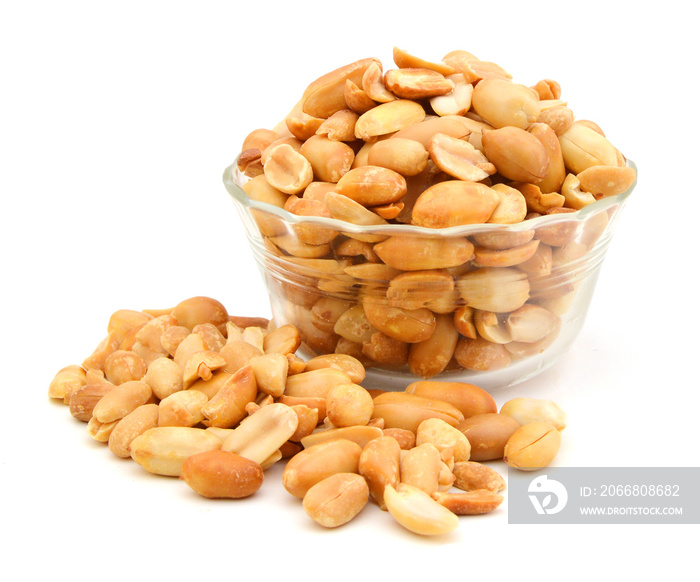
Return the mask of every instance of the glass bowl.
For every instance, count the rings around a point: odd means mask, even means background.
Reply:
[[[411,382],[423,379],[469,382],[488,390],[502,389],[526,381],[553,365],[571,346],[583,326],[605,254],[621,211],[637,182],[623,193],[598,200],[577,211],[540,216],[512,225],[478,224],[436,229],[397,224],[362,226],[330,218],[299,216],[271,204],[251,199],[241,187],[249,178],[240,173],[235,162],[224,171],[223,180],[244,225],[250,245],[268,292],[275,325],[295,324],[303,340],[298,354],[307,359],[320,354],[347,353],[361,360],[367,369],[364,387],[401,391]]]

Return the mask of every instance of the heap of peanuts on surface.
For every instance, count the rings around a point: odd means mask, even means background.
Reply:
[[[457,528],[459,515],[483,514],[499,508],[505,483],[500,474],[483,462],[502,459],[517,469],[534,470],[551,464],[558,451],[567,415],[552,401],[515,397],[497,411],[495,400],[483,389],[461,382],[415,381],[402,392],[364,389],[365,369],[357,359],[343,354],[321,355],[304,362],[295,353],[302,340],[293,325],[277,326],[267,319],[231,316],[219,301],[206,297],[192,297],[167,310],[116,310],[109,319],[106,336],[83,362],[60,369],[50,384],[48,396],[66,403],[73,417],[86,423],[88,434],[120,458],[131,458],[150,473],[177,477],[206,498],[240,498],[252,495],[263,485],[264,471],[279,461],[286,462],[281,482],[288,493],[300,499],[307,514],[323,527],[337,527],[351,520],[370,503],[378,506],[409,530],[422,535],[444,534]]]
[[[385,70],[379,58],[365,58],[337,69],[312,82],[291,112],[273,129],[255,129],[245,138],[237,162],[243,189],[252,200],[269,203],[302,218],[331,218],[362,226],[410,225],[432,229],[469,225],[514,226],[544,215],[568,216],[603,198],[615,196],[632,188],[637,174],[596,123],[575,117],[556,81],[544,78],[531,86],[516,83],[506,69],[461,50],[451,51],[439,62],[430,62],[394,47],[395,67]],[[392,369],[403,367],[426,379],[451,370],[490,371],[509,366],[513,361],[545,351],[559,335],[562,314],[571,308],[595,245],[608,226],[609,216],[604,210],[585,219],[509,231],[493,230],[466,236],[357,235],[317,224],[286,225],[278,217],[256,210],[255,219],[266,244],[270,295],[280,302],[279,312],[299,329],[304,343],[318,353],[347,353],[363,361],[364,365]],[[285,271],[285,280],[275,280],[275,273]]]

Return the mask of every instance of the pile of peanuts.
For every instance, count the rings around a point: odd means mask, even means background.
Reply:
[[[377,58],[362,59],[330,72],[310,84],[295,107],[275,129],[255,129],[245,138],[237,162],[246,194],[253,200],[274,205],[300,217],[331,218],[362,226],[414,225],[431,229],[477,224],[516,225],[540,216],[572,214],[599,199],[623,193],[633,185],[637,174],[596,123],[574,117],[557,82],[546,78],[530,86],[516,83],[504,68],[461,50],[451,51],[439,62],[429,62],[394,47],[395,67],[385,71]],[[269,272],[288,270],[281,282],[270,276],[271,295],[285,298],[284,319],[299,328],[305,344],[317,353],[347,352],[368,365],[391,368],[407,366],[413,374],[427,379],[449,369],[485,371],[507,367],[513,360],[543,352],[557,337],[561,315],[572,302],[582,269],[573,263],[588,256],[609,222],[605,210],[581,223],[575,220],[529,229],[440,237],[359,235],[310,223],[287,225],[276,216],[255,209],[255,218],[269,254]],[[320,330],[306,324],[320,313],[332,317]],[[420,352],[411,357],[415,344],[425,343],[422,352],[432,354],[429,362]],[[410,330],[397,331],[397,321],[405,321]]]
[[[68,405],[72,417],[87,423],[87,433],[119,457],[132,459],[150,473],[177,477],[206,498],[240,498],[250,496],[262,486],[265,470],[284,459],[282,481],[286,492],[300,499],[307,514],[323,527],[336,527],[351,521],[370,501],[389,513],[399,524],[420,535],[449,533],[458,526],[458,515],[482,514],[495,510],[503,500],[504,480],[497,471],[482,462],[503,459],[509,466],[531,471],[549,465],[557,455],[567,416],[554,402],[518,397],[504,404],[499,413],[493,397],[475,385],[421,380],[412,383],[402,392],[364,389],[365,369],[357,359],[342,354],[321,355],[304,362],[295,353],[300,344],[299,332],[291,325],[278,326],[264,318],[232,317],[217,299],[194,296],[169,309],[136,311],[121,308],[110,316],[106,336],[80,365],[69,365],[59,371],[50,384],[48,395]]]

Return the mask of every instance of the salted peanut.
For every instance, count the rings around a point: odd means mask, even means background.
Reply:
[[[108,333],[115,332],[115,337],[119,342],[123,341],[129,331],[148,322],[153,317],[145,312],[126,309],[121,309],[112,313],[109,320],[107,328]]]
[[[552,247],[544,244],[539,244],[535,253],[531,258],[518,264],[517,268],[535,277],[543,277],[549,275],[552,269]]]
[[[464,491],[486,490],[496,492],[500,491],[506,488],[506,483],[502,476],[491,467],[475,461],[466,461],[464,462],[455,462],[453,469],[455,480],[453,484],[455,487]]]
[[[564,105],[554,107],[545,109],[541,111],[536,120],[536,123],[544,123],[550,126],[558,137],[569,129],[574,121],[574,114],[572,110]]]
[[[461,336],[472,339],[477,338],[477,332],[473,320],[474,309],[471,307],[462,305],[462,306],[455,310],[453,318],[455,327]]]
[[[452,426],[456,426],[465,417],[458,409],[449,403],[435,399],[402,392],[387,392],[374,398],[374,409],[371,418],[384,418],[385,428],[399,428],[409,430],[415,433],[420,423],[429,418],[440,418]]]
[[[352,302],[329,296],[325,296],[320,298],[316,301],[311,309],[311,319],[313,324],[320,330],[329,333],[333,333],[334,327],[340,316],[352,306]]]
[[[439,133],[460,139],[467,137],[470,133],[471,120],[459,115],[450,115],[442,117],[429,117],[408,126],[396,132],[390,139],[408,139],[420,142],[427,149],[433,136]]]
[[[183,462],[179,478],[184,480],[186,484],[201,496],[212,499],[221,498],[235,499],[248,497],[256,492],[262,485],[264,479],[262,467],[258,464],[234,453],[218,450],[212,450],[197,453],[189,457]]]
[[[396,488],[389,484],[385,487],[384,498],[388,511],[397,522],[408,530],[421,535],[439,535],[448,533],[456,529],[459,524],[457,516],[452,512],[435,501],[431,496],[417,488],[401,482]]]
[[[299,333],[295,326],[290,324],[285,324],[266,334],[263,340],[263,350],[265,354],[280,354],[284,355],[294,353],[298,348],[301,342]]]
[[[543,193],[556,192],[560,191],[563,182],[567,174],[559,140],[557,135],[553,129],[548,125],[544,123],[534,123],[528,127],[527,131],[541,142],[545,149],[549,161],[546,176],[537,184]]]
[[[242,340],[237,340],[230,342],[220,349],[220,354],[226,361],[225,371],[232,374],[249,364],[250,360],[255,357],[264,355],[262,351],[251,344]]]
[[[373,144],[368,153],[367,161],[369,165],[378,166],[390,169],[404,176],[414,176],[426,169],[429,156],[428,152],[422,144],[414,140],[398,138],[393,138],[379,141]]]
[[[432,161],[443,171],[452,176],[461,180],[477,182],[485,179],[496,172],[496,167],[488,160],[484,154],[468,142],[442,133],[437,133],[430,139],[428,150]]]
[[[314,181],[309,184],[305,189],[302,195],[303,199],[325,201],[326,193],[335,191],[335,184],[330,182]]]
[[[325,196],[325,201],[333,218],[354,224],[366,226],[381,225],[388,224],[385,220],[359,203],[345,195],[335,192],[330,192]],[[365,236],[359,235],[351,235],[355,238],[369,242],[376,242],[385,238],[369,235]]]
[[[516,128],[525,129],[535,121],[540,111],[539,100],[533,92],[525,86],[501,79],[495,78],[488,78],[477,83],[472,94],[472,109],[487,123],[497,128],[512,126]]]
[[[358,472],[367,482],[369,489],[369,494],[382,510],[387,510],[384,501],[384,490],[387,484],[396,487],[400,481],[400,454],[401,450],[399,442],[391,436],[381,436],[370,441],[363,447],[358,464]]]
[[[485,413],[466,418],[455,427],[462,432],[470,442],[471,448],[470,461],[485,461],[502,459],[504,448],[508,440],[520,427],[519,423],[511,417],[497,413]]]
[[[130,458],[129,446],[134,439],[149,429],[158,426],[159,404],[151,403],[140,406],[118,421],[111,431],[108,438],[108,446],[110,451],[117,456],[123,458]]]
[[[566,428],[567,416],[564,410],[552,400],[520,397],[509,400],[501,407],[500,413],[514,418],[520,425],[524,425],[535,422],[545,422],[550,424],[560,431]]]
[[[580,222],[576,220],[563,220],[547,226],[542,226],[536,229],[536,236],[542,243],[551,247],[561,247],[575,240],[579,230]],[[561,207],[550,209],[547,214],[566,214],[575,212],[575,209]]]
[[[355,112],[349,109],[343,109],[331,115],[328,119],[324,120],[316,131],[316,134],[325,136],[329,139],[336,141],[348,142],[355,140],[354,127],[359,115]]]
[[[81,366],[75,365],[69,365],[58,371],[49,385],[48,394],[49,398],[61,399],[65,401],[69,398],[71,394],[83,387],[86,383],[86,371]]]
[[[286,194],[296,194],[303,191],[309,183],[313,182],[313,171],[310,162],[300,153],[287,144],[280,144],[270,150],[264,166],[264,175],[270,185]]]
[[[255,148],[251,148],[247,149],[242,149],[236,160],[236,164],[239,171],[245,175],[252,178],[263,174],[263,165],[261,161],[262,150]]]
[[[434,331],[429,338],[421,342],[411,344],[408,359],[409,370],[415,375],[424,378],[430,378],[444,371],[452,357],[459,338],[459,334],[454,324],[454,317],[452,313],[435,315],[436,324]]]
[[[193,328],[192,332],[201,336],[206,346],[208,351],[218,352],[225,344],[227,339],[216,326],[210,323],[203,324],[199,324]],[[161,335],[161,344],[163,343]]]
[[[517,359],[539,354],[551,346],[558,337],[561,326],[561,319],[557,318],[556,326],[549,334],[534,342],[530,342],[512,341],[504,346],[513,359]],[[570,303],[573,298],[573,293],[569,292],[568,294],[558,298],[561,305],[562,313],[568,310]],[[557,309],[557,305],[553,299],[546,302],[547,308],[553,313]]]
[[[383,436],[383,429],[377,426],[363,425],[356,425],[352,426],[324,428],[317,430],[301,439],[301,443],[304,448],[308,448],[326,442],[339,439],[347,440],[357,444],[361,447],[365,446],[371,441]]]
[[[536,91],[540,99],[541,100],[558,99],[561,95],[561,87],[559,83],[550,79],[542,79],[535,84],[532,88]]]
[[[403,210],[406,204],[402,201],[392,203],[379,206],[372,207],[371,210],[383,218],[387,220],[392,220],[396,218]]]
[[[510,344],[496,344],[479,337],[472,339],[466,337],[460,338],[456,347],[454,357],[457,363],[464,368],[473,371],[488,371],[500,369],[507,367],[511,362],[511,356],[505,346]]]
[[[155,396],[160,400],[184,388],[183,381],[183,371],[180,365],[173,360],[167,357],[162,357],[153,361],[148,367],[145,375],[143,379],[151,388]]]
[[[372,415],[373,407],[373,401],[371,396],[366,389],[359,385],[352,383],[334,385],[328,391],[326,397],[326,410],[328,419],[335,427],[341,427],[367,424]]]
[[[471,446],[466,436],[456,428],[439,418],[431,418],[423,421],[419,424],[416,434],[416,447],[428,443],[434,445],[441,454],[448,449],[454,462],[454,463],[468,461],[470,457]]]
[[[463,115],[470,110],[473,91],[473,85],[469,83],[457,81],[458,75],[445,77],[449,80],[453,81],[455,84],[454,90],[450,93],[441,96],[437,96],[430,98],[430,104],[433,111],[439,116],[456,115]]]
[[[305,113],[300,108],[290,113],[284,120],[288,130],[293,136],[303,142],[316,134],[324,119],[311,116]]]
[[[414,381],[405,388],[406,393],[443,401],[458,409],[465,419],[478,414],[497,412],[497,406],[492,396],[485,390],[475,385],[463,382],[429,381]]]
[[[352,383],[348,375],[344,372],[338,369],[328,368],[321,368],[314,370],[308,371],[288,377],[285,389],[285,395],[296,397],[315,397],[326,398],[330,389],[335,386]]]
[[[559,136],[560,143],[565,164],[568,170],[575,174],[579,174],[588,168],[596,165],[611,166],[618,166],[617,150],[608,139],[588,126],[575,121],[566,131]]]
[[[478,267],[508,267],[515,266],[529,259],[535,254],[540,242],[537,238],[521,245],[502,250],[497,250],[481,247],[475,247],[474,254],[474,265]]]
[[[531,422],[522,426],[510,436],[505,446],[503,459],[509,466],[526,471],[533,471],[550,465],[558,453],[561,443],[561,434],[554,426],[547,422]]]
[[[240,150],[244,151],[252,149],[260,151],[264,150],[268,146],[275,141],[280,138],[280,135],[273,131],[265,128],[262,128],[251,131],[245,138]]]
[[[104,362],[109,355],[120,347],[120,342],[116,331],[110,331],[107,335],[95,348],[89,357],[82,362],[82,368],[86,370],[95,369],[104,371]]]
[[[183,370],[187,363],[194,354],[207,350],[207,346],[201,334],[191,333],[179,343],[177,348],[173,357],[173,361],[179,365]],[[222,351],[225,348],[221,348]]]
[[[432,228],[445,228],[458,225],[486,223],[499,202],[499,196],[486,185],[476,182],[467,182],[459,180],[448,180],[431,186],[420,195],[416,201],[412,213],[412,224]]]
[[[152,395],[152,391],[149,385],[142,381],[128,381],[108,391],[99,401],[94,407],[92,415],[101,423],[109,423],[122,418],[140,406],[148,402]]]
[[[495,510],[502,502],[504,497],[492,491],[486,490],[474,490],[467,492],[456,493],[444,492],[437,492],[432,495],[433,499],[456,515],[476,515],[489,513]]]
[[[411,485],[429,494],[439,490],[439,475],[441,467],[441,460],[440,453],[437,447],[430,443],[418,444],[418,441],[415,447],[401,455],[400,466],[400,482]]]
[[[474,315],[474,323],[480,337],[490,342],[498,344],[506,344],[512,341],[509,331],[505,324],[506,314],[499,314],[489,311],[475,310]]]
[[[257,387],[259,391],[274,397],[280,397],[284,391],[289,367],[289,362],[286,355],[274,353],[259,356],[255,356],[250,359],[248,363],[251,367],[255,376]]]
[[[400,68],[417,68],[428,69],[446,75],[454,74],[457,70],[443,62],[434,62],[425,60],[396,47],[394,47],[392,53],[394,63]]]
[[[220,449],[222,442],[217,436],[200,428],[182,427],[155,427],[147,430],[132,440],[129,447],[131,458],[149,472],[161,475],[178,477],[181,473],[183,464],[187,458],[198,453]]]
[[[304,449],[289,460],[282,474],[282,482],[285,490],[295,497],[302,499],[307,492],[312,486],[326,478],[338,473],[357,473],[359,460],[363,448],[354,442],[344,439],[334,439]]]
[[[288,407],[297,415],[297,427],[288,440],[295,442],[300,442],[305,437],[313,433],[319,422],[319,410],[302,404],[295,404]]]
[[[315,396],[291,396],[284,394],[278,398],[278,401],[291,407],[299,405],[314,409],[318,411],[318,416],[319,420],[326,418],[326,401],[325,397]]]
[[[372,246],[370,243],[351,238],[346,238],[339,241],[335,246],[334,250],[336,257],[362,257],[368,262],[380,262],[379,258],[374,251]]]
[[[502,67],[495,63],[478,59],[465,59],[460,64],[459,69],[467,82],[471,83],[475,83],[483,79],[495,79],[508,80],[512,79],[512,75],[503,69]]]
[[[107,443],[111,433],[121,419],[116,420],[108,423],[103,423],[99,421],[93,416],[90,419],[87,424],[87,432],[90,437],[99,442]]]
[[[283,144],[289,145],[294,150],[298,153],[303,142],[297,138],[290,134],[289,135],[281,138],[273,142],[262,152],[261,157],[261,163],[264,165],[269,157],[270,152],[276,147]],[[288,131],[286,124],[284,121],[285,127],[284,129]]]
[[[315,521],[323,527],[332,528],[341,526],[349,522],[360,513],[367,503],[369,498],[369,488],[364,478],[355,473],[337,473],[326,478],[312,486],[303,497],[303,507],[306,513]]]
[[[489,232],[474,233],[471,237],[477,247],[482,249],[501,250],[506,250],[524,245],[532,240],[535,234],[535,230],[529,229],[527,230],[507,231],[501,231],[493,230]]]
[[[533,304],[525,304],[520,308],[510,313],[505,320],[505,325],[512,341],[525,342],[536,342],[548,335],[558,327],[558,317],[543,307]]]
[[[103,372],[95,369],[90,369],[86,371],[85,385],[66,395],[67,403],[69,407],[70,414],[76,419],[84,422],[88,422],[92,416],[94,408],[101,398],[110,391],[116,387],[104,378]]]
[[[356,304],[340,315],[334,327],[335,333],[350,341],[361,344],[371,339],[372,334],[377,331],[369,321],[361,304]]]
[[[254,374],[251,365],[246,365],[232,375],[202,409],[204,417],[203,424],[207,426],[214,426],[222,428],[232,428],[246,416],[245,406],[250,402],[254,401],[257,395],[257,387]]]
[[[376,137],[396,132],[425,119],[426,112],[419,103],[406,99],[398,99],[386,103],[382,103],[360,115],[355,125],[355,135],[357,139],[370,140]]]
[[[525,219],[527,212],[527,204],[525,199],[521,192],[512,187],[501,183],[491,185],[491,189],[498,197],[498,203],[488,219],[487,223],[506,224],[512,224],[521,222]]]
[[[416,343],[428,339],[432,334],[436,325],[435,315],[426,308],[413,309],[413,310],[397,308],[386,304],[364,301],[364,311],[368,321],[375,329],[399,341],[407,343]]]
[[[615,166],[597,165],[586,168],[576,176],[579,182],[580,186],[585,192],[593,194],[597,198],[602,198],[623,193],[630,188],[634,184],[636,177],[636,172],[632,167],[626,166]]]
[[[351,169],[354,158],[354,150],[348,145],[340,141],[330,139],[323,135],[313,135],[304,142],[299,153],[305,157],[311,165],[315,179],[325,182],[336,183],[346,173]]]
[[[183,388],[187,389],[198,379],[210,380],[213,375],[213,371],[227,367],[227,361],[219,352],[213,351],[202,351],[194,354],[188,359],[183,369]]]
[[[409,344],[389,336],[380,332],[374,332],[369,340],[364,342],[362,346],[362,353],[375,363],[386,366],[399,367],[407,363],[409,352]]]
[[[384,84],[389,91],[401,99],[410,99],[417,100],[451,93],[456,85],[451,81],[446,79],[444,75],[434,70],[423,68],[399,68],[388,70],[384,75]]]
[[[261,408],[243,420],[224,440],[221,449],[238,454],[255,462],[261,464],[280,448],[295,432],[298,426],[298,415],[291,407],[281,403],[273,403]]]
[[[394,101],[397,97],[386,88],[384,81],[383,71],[381,63],[375,62],[370,65],[365,72],[362,79],[362,89],[369,98],[378,103],[385,103]]]
[[[398,428],[394,427],[395,428],[382,428],[384,437],[391,437],[397,441],[401,450],[408,450],[414,447],[416,438],[415,433],[407,429]]]
[[[307,114],[320,118],[328,118],[334,113],[347,107],[345,99],[345,87],[348,80],[359,86],[362,82],[362,78],[369,65],[380,62],[373,58],[359,60],[329,72],[313,82],[307,87],[301,99],[302,109]]]
[[[203,419],[202,409],[209,399],[205,394],[196,390],[184,390],[172,394],[159,402],[158,426],[179,426],[192,427],[200,423]]]
[[[174,357],[178,347],[183,340],[191,333],[189,329],[183,326],[176,325],[170,327],[164,331],[160,338],[161,345],[166,352],[167,356]],[[203,335],[202,337],[203,341],[205,339]]]
[[[337,193],[343,195],[366,207],[370,207],[395,202],[405,195],[407,188],[405,178],[400,174],[387,168],[368,165],[351,170],[341,177],[337,184]]]
[[[566,175],[561,187],[561,194],[564,198],[564,202],[565,206],[578,210],[596,201],[595,196],[590,192],[585,192],[581,190],[581,185],[580,181],[576,175],[570,173]],[[600,166],[594,166],[585,171],[587,172]]]
[[[256,326],[248,326],[250,327],[245,327],[241,333],[241,339],[246,342],[254,346],[258,349],[262,351],[264,348],[264,338],[267,333],[267,331],[260,327]]]
[[[163,346],[161,340],[162,335],[168,328],[177,324],[176,318],[170,314],[166,314],[157,316],[142,326],[135,334],[133,344],[130,349],[141,357],[144,361],[147,367],[151,362],[160,357],[169,355]]]
[[[269,183],[264,175],[259,175],[244,183],[242,188],[252,200],[268,203],[281,208],[287,200],[288,195],[275,188]]]
[[[344,98],[349,109],[358,114],[362,114],[376,106],[378,104],[369,97],[365,91],[357,84],[347,79],[344,88]]]
[[[344,372],[354,384],[359,384],[365,379],[365,369],[362,363],[356,358],[348,354],[335,353],[333,354],[325,354],[317,356],[309,360],[306,364],[306,370],[310,371],[325,368],[333,368]]]
[[[512,181],[536,183],[541,182],[547,175],[549,164],[549,159],[546,148],[539,139],[527,131],[518,127],[508,126],[486,132],[482,137],[482,142],[485,154],[494,165],[500,174]]]
[[[222,303],[212,298],[203,296],[195,296],[182,301],[171,311],[176,320],[176,324],[186,327],[191,330],[197,325],[207,323],[211,323],[221,331],[225,331],[225,325],[229,320],[229,315]]]
[[[491,311],[500,313],[513,311],[523,305],[529,297],[529,284],[526,274],[513,268],[493,267],[488,267],[471,271],[457,279],[456,285],[462,297],[468,306],[486,311]]]
[[[392,267],[405,271],[426,270],[446,268],[457,266],[469,261],[473,255],[474,246],[465,237],[435,238],[426,238],[401,235],[397,235],[375,245],[374,250],[383,262]]]
[[[543,192],[538,185],[524,182],[514,182],[510,185],[522,193],[525,199],[527,206],[529,212],[535,212],[543,214],[549,213],[550,209],[561,208],[565,202],[565,197],[557,192]]]

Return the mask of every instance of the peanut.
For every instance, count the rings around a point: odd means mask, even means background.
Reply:
[[[235,499],[247,497],[255,493],[263,485],[263,468],[257,463],[234,453],[221,450],[209,450],[191,455],[183,463],[179,478],[200,495],[207,498],[231,498]]]
[[[367,503],[369,498],[369,489],[364,477],[354,473],[336,473],[313,485],[306,493],[303,498],[303,507],[306,513],[315,521],[324,527],[333,528],[346,524],[360,513]]]

